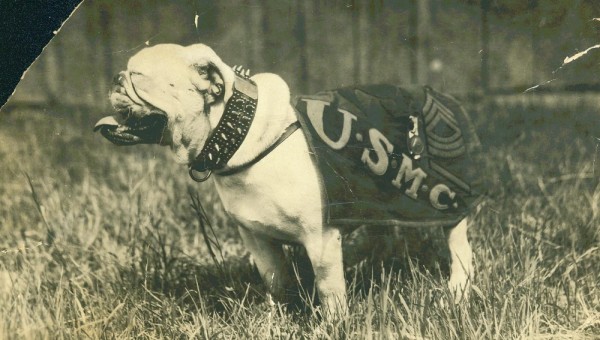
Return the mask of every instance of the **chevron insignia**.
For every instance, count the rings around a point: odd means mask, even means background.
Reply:
[[[422,111],[423,111],[425,126],[425,131],[428,138],[428,150],[432,155],[445,158],[453,158],[462,156],[466,150],[461,130],[453,112],[429,91],[427,91],[426,101]]]

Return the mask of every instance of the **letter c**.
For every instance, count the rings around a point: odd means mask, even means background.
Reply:
[[[449,208],[449,206],[445,204],[441,204],[439,201],[439,197],[441,193],[445,193],[451,198],[449,199],[454,199],[456,195],[456,193],[452,191],[449,187],[444,184],[437,184],[437,185],[433,187],[431,191],[429,196],[430,202],[434,208],[438,209],[439,210],[445,210]]]

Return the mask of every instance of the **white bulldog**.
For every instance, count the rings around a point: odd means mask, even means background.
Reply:
[[[256,84],[258,99],[254,118],[241,145],[221,168],[215,169],[212,178],[224,207],[239,223],[239,232],[270,292],[268,299],[283,297],[287,281],[282,244],[298,244],[304,246],[314,269],[317,290],[325,312],[329,314],[343,314],[347,309],[342,253],[342,237],[339,229],[324,223],[324,191],[305,136],[301,129],[293,130],[289,129],[298,119],[290,101],[290,92],[286,83],[277,74],[255,74],[249,79]],[[141,143],[155,143],[171,146],[179,163],[193,165],[224,115],[226,104],[234,94],[234,89],[247,87],[246,80],[236,75],[233,69],[224,63],[210,47],[200,44],[185,47],[172,44],[165,44],[144,48],[129,60],[127,70],[119,73],[110,94],[110,100],[117,114],[103,118],[95,126],[106,138],[118,145],[131,145]],[[451,256],[451,272],[449,286],[457,302],[467,296],[473,274],[472,251],[467,238],[468,220],[464,219],[448,232],[448,243]],[[244,91],[253,97],[252,89]]]

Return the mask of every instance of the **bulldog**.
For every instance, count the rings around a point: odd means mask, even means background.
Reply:
[[[281,299],[289,282],[284,265],[283,244],[296,244],[304,247],[313,267],[316,286],[323,309],[327,314],[339,314],[347,310],[346,293],[342,255],[342,236],[340,227],[328,225],[324,218],[324,190],[305,133],[298,127],[298,118],[290,101],[290,91],[285,81],[275,74],[264,73],[246,77],[229,66],[208,46],[197,44],[185,47],[173,44],[162,44],[143,49],[129,59],[127,69],[116,76],[109,97],[116,113],[99,120],[94,129],[116,145],[132,145],[142,143],[153,143],[171,147],[178,163],[189,165],[191,178],[203,180],[197,171],[203,171],[211,177],[225,209],[239,224],[239,232],[243,242],[252,255],[259,272],[269,290],[267,301]],[[448,230],[447,237],[451,258],[451,273],[448,285],[456,303],[467,297],[473,272],[471,247],[467,238],[468,223],[466,218]]]

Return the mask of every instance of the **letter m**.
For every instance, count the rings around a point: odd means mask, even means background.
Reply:
[[[423,170],[419,168],[413,169],[413,165],[412,160],[408,157],[402,153],[403,158],[397,175],[392,183],[396,188],[400,189],[403,183],[407,183],[412,181],[411,186],[405,192],[405,194],[414,199],[417,199],[417,192],[423,180],[427,175]]]

